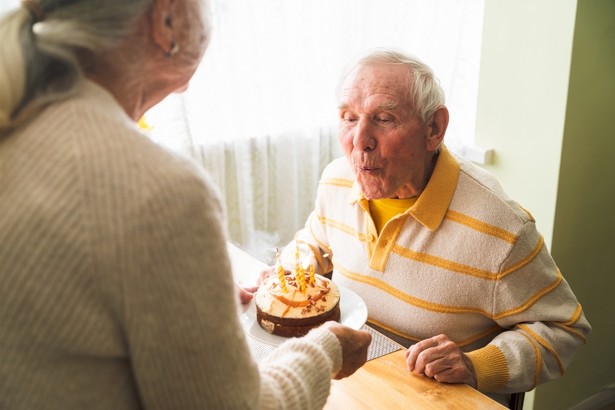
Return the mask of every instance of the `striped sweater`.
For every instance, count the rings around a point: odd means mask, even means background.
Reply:
[[[253,409],[268,408],[313,409],[323,407],[329,392],[331,375],[341,368],[341,347],[335,334],[320,329],[301,340],[290,341],[258,365],[252,358],[238,317],[237,302],[223,229],[223,214],[218,194],[206,176],[193,164],[162,149],[143,136],[108,92],[88,82],[76,97],[50,107],[31,123],[0,142],[0,409]]]
[[[552,259],[531,215],[507,197],[493,176],[475,165],[455,157],[443,146],[432,176],[416,203],[405,212],[390,220],[378,236],[370,214],[368,201],[363,197],[345,157],[335,160],[324,170],[318,190],[315,208],[303,229],[297,233],[295,240],[310,244],[317,254],[319,273],[333,272],[333,281],[358,293],[368,305],[369,322],[387,331],[405,345],[443,333],[468,352],[476,371],[479,390],[501,394],[530,390],[536,385],[561,376],[578,348],[585,343],[590,327],[577,300]],[[292,251],[283,254],[286,262],[292,263]]]

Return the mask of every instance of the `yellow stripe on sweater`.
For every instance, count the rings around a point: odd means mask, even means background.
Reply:
[[[360,241],[367,242],[370,237],[366,234],[360,233],[350,226],[343,223],[332,220],[322,216],[318,216],[319,221],[323,224],[339,230],[359,239]]]
[[[470,337],[464,340],[457,342],[459,347],[464,347],[472,344],[488,336],[501,332],[503,329],[499,325],[495,325],[478,334]]]
[[[539,254],[544,244],[544,237],[541,236],[539,241],[533,251],[523,259],[519,261],[503,272],[499,273],[477,268],[428,254],[413,251],[395,244],[392,248],[392,251],[407,258],[453,271],[484,279],[493,280],[498,280],[508,275],[532,262]],[[358,239],[363,242],[369,242],[372,236],[357,232],[354,228],[346,224],[326,218],[327,217],[317,216],[320,223],[342,231]]]
[[[565,374],[564,373],[564,368],[561,362],[561,360],[558,354],[548,342],[539,335],[532,330],[528,325],[524,324],[519,324],[516,326],[522,329],[548,351],[550,352],[555,359],[558,365],[561,375]]]
[[[559,327],[581,339],[585,343],[587,343],[587,337],[575,329],[570,327],[577,323],[581,317],[582,313],[582,306],[578,303],[576,308],[569,320],[564,323],[552,322]]]
[[[488,317],[492,317],[491,313],[479,308],[471,307],[449,306],[430,302],[408,295],[378,279],[350,272],[336,264],[335,269],[336,271],[350,279],[359,282],[364,283],[379,289],[404,302],[423,309],[443,313],[478,313]]]
[[[532,389],[537,386],[538,381],[540,378],[542,366],[542,356],[539,348],[536,342],[528,335],[523,332],[519,333],[524,336],[531,344],[534,350],[535,354],[535,366],[534,379],[533,384],[531,388]]]
[[[350,188],[353,186],[354,182],[351,180],[336,178],[331,178],[320,181],[319,185],[327,185],[345,187]]]
[[[478,334],[472,336],[464,340],[458,341],[452,340],[461,348],[473,344],[475,342],[493,334],[498,333],[503,329],[499,326],[495,325]],[[397,329],[391,327],[383,323],[373,319],[374,318],[369,318],[367,321],[391,333],[409,340],[416,342],[424,340],[415,336],[410,335]]]
[[[537,257],[542,249],[544,242],[544,238],[545,237],[541,236],[535,248],[527,257],[516,263],[506,270],[498,274],[498,279],[502,278],[515,271],[519,269],[533,261],[533,259]]]
[[[402,247],[397,244],[391,249],[396,253],[409,259],[439,267],[452,271],[484,279],[493,280],[498,280],[506,276],[528,264],[539,255],[545,240],[542,236],[536,247],[527,257],[516,263],[508,269],[500,273],[494,272],[487,270],[480,269],[428,254],[413,251]]]
[[[371,318],[370,319],[369,317],[368,322],[373,324],[391,333],[411,341],[418,342],[422,340],[421,338],[418,338],[405,333],[398,330],[394,328],[392,328],[378,321]]]
[[[577,304],[577,307],[569,320],[563,323],[565,325],[572,325],[574,324],[580,319],[582,311],[582,306],[579,304]]]
[[[454,211],[449,209],[446,214],[446,218],[453,221],[467,226],[482,233],[496,237],[512,244],[516,243],[518,237],[514,234],[496,226],[488,224],[464,214]]]
[[[558,269],[558,276],[553,282],[542,289],[535,294],[531,297],[523,304],[515,308],[505,311],[493,316],[495,320],[508,316],[520,313],[526,310],[544,296],[557,288],[563,279],[563,277]]]
[[[469,275],[483,279],[493,280],[497,280],[497,273],[476,268],[449,260],[428,254],[414,251],[400,246],[396,244],[392,249],[392,251],[406,258],[415,260],[419,262],[435,266],[448,270]]]
[[[350,279],[362,283],[364,283],[379,289],[404,302],[423,309],[443,313],[479,313],[491,319],[496,320],[525,311],[545,295],[556,289],[563,279],[561,274],[558,270],[558,277],[551,283],[528,299],[525,303],[509,310],[494,314],[477,307],[467,307],[446,305],[434,303],[411,296],[384,282],[378,279],[355,273],[343,268],[339,264],[334,263],[336,271]]]
[[[575,329],[572,328],[564,324],[557,322],[552,322],[555,326],[559,327],[565,331],[573,335],[582,340],[585,345],[587,341],[587,337]]]

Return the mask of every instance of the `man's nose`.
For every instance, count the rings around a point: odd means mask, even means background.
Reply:
[[[370,121],[366,119],[360,119],[357,124],[355,128],[355,132],[353,140],[353,144],[356,149],[362,151],[372,151],[376,146],[376,140],[373,133],[372,125]]]

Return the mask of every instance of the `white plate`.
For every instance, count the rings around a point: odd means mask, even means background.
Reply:
[[[354,292],[344,287],[338,285],[340,292],[340,303],[341,323],[353,329],[360,329],[365,323],[367,319],[367,308],[363,300]],[[289,339],[287,338],[271,334],[262,329],[256,320],[256,309],[253,299],[247,306],[241,315],[240,320],[245,332],[250,336],[262,342],[276,346]]]

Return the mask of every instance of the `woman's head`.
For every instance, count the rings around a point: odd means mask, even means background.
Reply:
[[[20,7],[4,15],[0,21],[0,86],[0,130],[13,128],[25,121],[44,106],[69,95],[83,76],[98,78],[120,74],[118,81],[150,81],[153,87],[179,88],[192,74],[202,55],[210,30],[210,22],[206,0],[23,0]],[[173,73],[160,80],[155,73],[164,74]],[[178,84],[165,84],[174,81]]]

